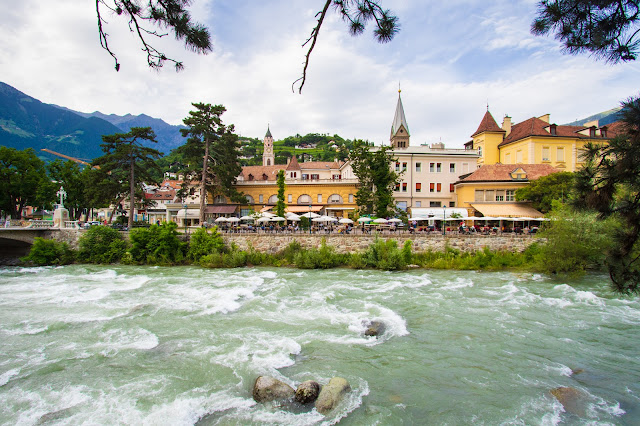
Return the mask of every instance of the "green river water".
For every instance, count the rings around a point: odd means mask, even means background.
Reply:
[[[297,424],[392,425],[469,425],[640,424],[640,298],[620,298],[609,290],[606,276],[590,276],[574,282],[558,282],[542,275],[418,270],[394,273],[343,269],[321,271],[269,268],[214,270],[186,267],[77,266],[0,269],[0,424],[195,425]],[[327,417],[313,409],[287,408],[253,402],[251,388],[259,375],[271,375],[295,387],[300,382],[311,379],[325,385],[334,375],[346,378],[353,389]],[[578,389],[577,410],[567,410],[549,392],[560,386]],[[364,337],[365,325],[370,320],[381,320],[387,328],[381,337]]]

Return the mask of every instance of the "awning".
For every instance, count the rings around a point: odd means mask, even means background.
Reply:
[[[480,212],[485,216],[500,217],[522,217],[541,218],[545,216],[542,213],[527,205],[519,204],[510,204],[504,203],[486,204],[470,204],[474,209]]]
[[[337,210],[335,211],[350,210],[355,210],[355,208],[353,207],[326,207],[325,210],[330,211]]]
[[[446,210],[446,217],[449,218],[454,214],[460,218],[464,218],[468,216],[468,212],[466,208],[440,207],[430,208],[411,208],[411,213],[413,217],[426,217],[424,218],[434,217],[435,219],[442,218]]]
[[[298,213],[305,213],[310,211],[312,212],[316,212],[320,211],[323,207],[322,205],[312,205],[311,208],[307,205],[290,205],[285,208],[285,212]]]
[[[210,214],[230,214],[235,212],[237,207],[237,205],[218,205],[216,206],[207,206],[205,209],[205,213]]]
[[[188,210],[182,209],[177,212],[176,218],[180,218],[197,219],[199,219],[200,215],[200,214],[199,210],[193,210],[195,209]],[[186,217],[185,215],[186,212]]]

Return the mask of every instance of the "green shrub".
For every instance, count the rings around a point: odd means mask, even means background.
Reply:
[[[30,262],[36,265],[60,265],[69,264],[74,261],[75,253],[71,250],[66,242],[58,242],[54,240],[50,240],[39,237],[36,237],[30,251],[28,256],[21,258],[22,262]]]
[[[283,250],[279,254],[280,257],[284,258],[288,264],[293,265],[295,262],[295,256],[302,250],[302,246],[298,241],[294,240]]]
[[[177,230],[177,225],[173,222],[169,222],[161,225],[152,225],[148,228],[141,228],[135,229],[130,232],[131,249],[129,251],[134,262],[161,265],[170,265],[180,263],[184,260],[184,253],[186,244],[179,240]]]
[[[301,250],[295,255],[294,262],[295,266],[302,269],[327,269],[336,267],[345,264],[346,256],[335,253],[335,248],[327,245],[325,239],[323,238],[319,249]]]
[[[89,263],[109,264],[118,262],[122,257],[126,251],[127,245],[119,231],[106,226],[91,226],[79,240],[78,260]]]
[[[376,238],[373,244],[369,246],[363,255],[363,260],[366,266],[383,270],[399,270],[406,269],[407,265],[407,257],[411,262],[411,242],[405,243],[401,251],[398,247],[397,241],[392,239],[386,240]]]
[[[217,227],[213,227],[211,234],[206,228],[200,228],[190,236],[189,247],[187,253],[187,258],[192,261],[198,263],[203,256],[215,253],[220,253],[226,251],[225,245],[221,235],[217,231]]]

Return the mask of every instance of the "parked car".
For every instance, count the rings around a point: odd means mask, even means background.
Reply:
[[[83,226],[84,229],[87,229],[91,227],[92,226],[97,226],[101,225],[101,222],[97,221],[88,221],[90,222],[86,222]]]

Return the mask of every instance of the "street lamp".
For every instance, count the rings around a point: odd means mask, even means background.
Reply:
[[[446,206],[447,205],[443,206],[443,235],[446,235]]]
[[[184,204],[183,206],[185,210],[185,216],[184,214],[183,224],[185,228],[185,231],[187,231],[187,204]]]
[[[308,222],[309,230],[309,234],[311,234],[311,216],[312,204],[309,204],[309,215]]]

